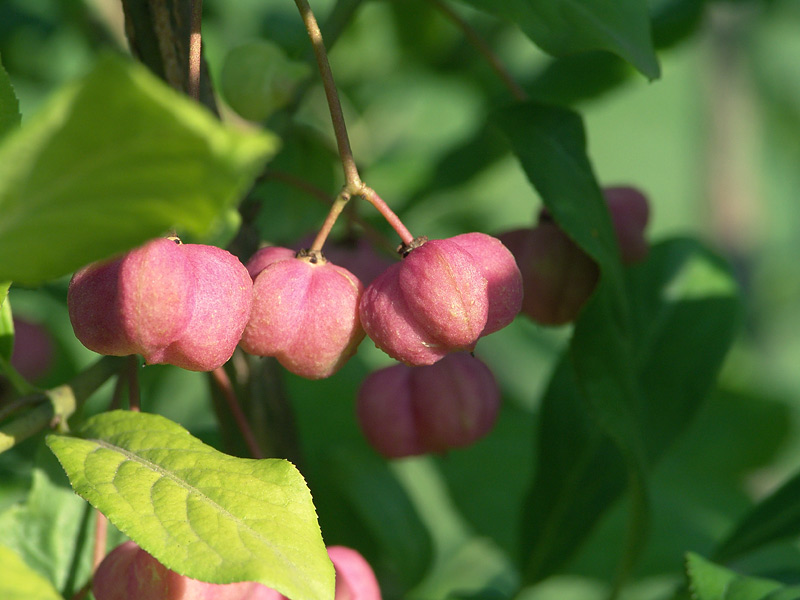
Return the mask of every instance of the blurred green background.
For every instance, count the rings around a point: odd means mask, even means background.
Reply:
[[[571,103],[585,118],[594,170],[602,184],[632,184],[646,191],[652,202],[651,240],[687,233],[706,240],[734,264],[746,297],[747,321],[722,373],[718,389],[696,422],[654,473],[654,534],[626,599],[667,597],[680,576],[683,551],[708,552],[747,508],[800,468],[800,175],[800,4],[796,0],[652,1],[653,14],[687,15],[676,25],[663,25],[662,78],[651,82],[614,60],[606,78],[591,60],[551,59],[514,27],[458,5],[453,6],[484,36],[519,82],[536,96]],[[395,209],[415,234],[442,237],[474,229],[493,233],[530,224],[540,203],[517,163],[484,123],[488,112],[512,99],[457,27],[425,0],[371,0],[363,2],[332,48],[331,63],[341,91],[354,151],[364,179]],[[406,573],[393,572],[398,589],[413,588],[408,597],[433,600],[461,590],[463,598],[480,589],[494,589],[500,598],[517,584],[512,562],[515,518],[533,463],[531,435],[539,397],[569,331],[544,329],[520,318],[513,326],[481,342],[476,352],[494,369],[504,391],[505,407],[497,431],[473,448],[442,457],[397,461],[389,470],[408,495],[432,536],[435,562],[432,572],[410,564]],[[0,0],[0,56],[19,96],[23,120],[32,115],[53,89],[86,71],[100,51],[125,48],[119,5],[111,0]],[[392,362],[366,342],[350,365],[328,382],[309,382],[287,375],[285,381],[304,441],[312,491],[332,446],[343,451],[327,460],[346,462],[349,450],[363,445],[351,414],[355,391],[365,372]],[[308,60],[308,41],[292,2],[285,0],[205,0],[204,46],[212,77],[218,79],[227,51],[257,38],[273,39],[295,59]],[[290,117],[281,112],[265,124],[289,140],[273,166],[335,195],[341,182],[324,96],[315,76]],[[150,367],[143,372],[143,408],[158,411],[212,441],[214,424],[205,377],[166,367]],[[554,577],[520,598],[603,598],[614,552],[625,519],[623,505],[614,509],[564,576]],[[59,384],[93,359],[72,336],[64,303],[66,280],[35,290],[13,289],[10,296],[15,314],[45,323],[59,345],[58,361],[42,384]],[[262,240],[289,245],[321,224],[327,208],[311,195],[269,179],[252,192],[263,204],[256,221]],[[787,543],[750,558],[753,569],[800,571],[797,545]],[[0,457],[0,468],[19,475],[17,494],[0,495],[0,507],[20,497],[27,485],[16,456]],[[369,206],[357,207],[362,216],[392,239],[390,231]],[[319,0],[312,3],[322,23],[335,2]],[[500,465],[492,482],[474,480],[494,462]],[[356,535],[329,524],[333,542]],[[378,547],[398,540],[383,538],[366,524]],[[224,118],[238,118],[223,106]]]

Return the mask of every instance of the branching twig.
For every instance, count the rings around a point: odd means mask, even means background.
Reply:
[[[332,206],[336,200],[323,190],[308,182],[290,173],[269,169],[263,173],[262,178],[268,180],[274,180],[279,181],[296,188],[308,194],[328,206]],[[365,235],[374,245],[382,247],[389,252],[394,252],[396,247],[384,234],[362,218],[354,211],[348,211],[347,217],[351,222],[356,224],[361,227]]]
[[[127,374],[129,386],[129,410],[136,412],[140,412],[140,397],[138,373],[139,365],[139,361],[137,355],[133,355],[128,358],[128,365]]]
[[[398,234],[405,245],[409,245],[414,238],[397,216],[375,192],[361,181],[352,152],[339,97],[319,27],[307,0],[295,0],[305,25],[313,47],[328,103],[335,135],[344,172],[345,184],[334,202],[327,219],[315,241],[312,250],[321,248],[333,224],[350,198],[358,196],[362,197],[375,206]]]

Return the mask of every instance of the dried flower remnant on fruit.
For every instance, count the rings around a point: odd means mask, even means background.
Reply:
[[[253,306],[250,318],[240,342],[243,349],[250,354],[275,357],[287,370],[311,380],[331,376],[353,355],[364,336],[357,309],[363,290],[362,284],[352,273],[326,260],[321,253],[299,253],[283,248],[264,248],[255,254],[247,264],[253,278]]]

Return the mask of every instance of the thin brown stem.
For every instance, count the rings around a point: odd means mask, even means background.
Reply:
[[[323,190],[292,174],[287,172],[269,169],[263,173],[262,178],[279,181],[296,188],[308,194],[323,203],[329,206],[333,205],[335,200]],[[357,212],[351,210],[347,212],[347,219],[361,228],[366,236],[373,245],[382,247],[389,252],[395,252],[396,246],[384,234],[362,218]]]
[[[461,29],[469,42],[485,57],[491,67],[507,87],[514,98],[519,101],[523,101],[528,98],[528,94],[514,79],[493,50],[471,25],[460,15],[442,0],[428,0],[434,6]]]
[[[113,410],[118,409],[121,405],[125,386],[127,382],[127,378],[124,373],[120,373],[117,378],[109,406],[109,410]]]
[[[192,0],[191,28],[189,50],[188,95],[199,102],[200,94],[201,52],[202,46],[201,28],[202,14],[202,0]]]
[[[226,400],[236,423],[252,456],[259,459],[264,458],[264,454],[254,434],[240,405],[231,381],[223,367],[219,367],[211,372],[213,378]]]
[[[350,199],[350,195],[343,191],[334,201],[324,223],[320,229],[310,248],[311,251],[319,251],[321,250],[337,219]]]
[[[131,355],[128,360],[128,365],[127,374],[129,386],[129,410],[136,412],[140,412],[140,392],[138,374],[139,364],[137,355]]]
[[[77,591],[75,593],[70,600],[83,600],[88,597],[89,592],[92,586],[92,580],[90,579],[86,584]]]
[[[347,187],[356,187],[362,184],[352,152],[340,100],[329,62],[319,26],[307,0],[295,0],[311,41],[329,107],[333,127],[343,168],[345,180]]]

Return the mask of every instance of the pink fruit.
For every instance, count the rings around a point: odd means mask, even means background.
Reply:
[[[519,229],[502,234],[500,238],[515,256],[522,275],[524,290],[522,312],[534,320],[545,325],[560,325],[574,321],[593,292],[599,279],[599,269],[595,262],[553,222],[544,220],[533,229]]]
[[[271,264],[280,260],[295,258],[296,254],[294,250],[288,248],[273,246],[268,246],[260,249],[254,254],[247,263],[246,267],[253,281],[258,274]]]
[[[391,266],[372,283],[364,293],[359,309],[363,327],[376,346],[397,360],[412,365],[432,364],[451,352],[462,350],[472,350],[486,327],[489,310],[488,284],[477,261],[453,239],[427,241],[412,249],[402,261]]]
[[[14,331],[14,346],[10,361],[12,366],[24,377],[29,380],[35,380],[45,375],[52,365],[54,357],[54,345],[51,336],[43,326],[25,319],[13,317]]]
[[[253,287],[253,306],[250,318],[241,340],[241,346],[248,353],[260,356],[274,356],[289,371],[310,379],[317,379],[331,376],[353,355],[364,334],[358,315],[358,305],[363,289],[361,282],[350,272],[313,253],[296,258],[293,253],[287,258],[281,258],[274,249],[270,256],[256,254],[251,261],[263,261],[266,265],[255,277]]]
[[[171,239],[161,238],[149,242],[114,260],[90,265],[75,273],[69,286],[68,303],[70,317],[76,337],[88,348],[101,354],[121,356],[140,353],[148,364],[166,363],[197,371],[213,370],[226,362],[232,354],[248,319],[252,298],[252,284],[246,269],[237,258],[221,248],[196,244],[181,244]]]
[[[376,578],[372,569],[367,561],[356,550],[342,546],[329,546],[327,550],[336,572],[335,600],[381,600],[381,592]]]
[[[227,584],[214,584],[203,582],[180,575],[166,567],[131,540],[120,545],[107,555],[98,567],[93,578],[93,592],[97,600],[279,600],[283,598],[281,594],[261,584],[253,582],[243,582]]]
[[[649,203],[645,195],[640,191],[632,187],[620,186],[604,188],[604,194],[608,205],[618,242],[623,263],[629,265],[642,261],[647,255],[649,251],[649,245],[644,235],[645,230],[649,220]]]
[[[481,335],[484,336],[499,330],[508,325],[521,310],[523,295],[522,277],[513,255],[499,239],[480,232],[473,232],[456,236],[450,239],[472,255],[481,272],[487,281],[487,290],[489,301],[487,323]]]
[[[500,402],[500,393],[494,378],[488,367],[478,359],[466,353],[449,354],[434,365],[415,367],[399,364],[376,371],[365,379],[359,391],[357,402],[357,415],[360,426],[369,443],[384,456],[394,458],[417,455],[432,452],[441,452],[471,444],[489,432],[495,422]]]

